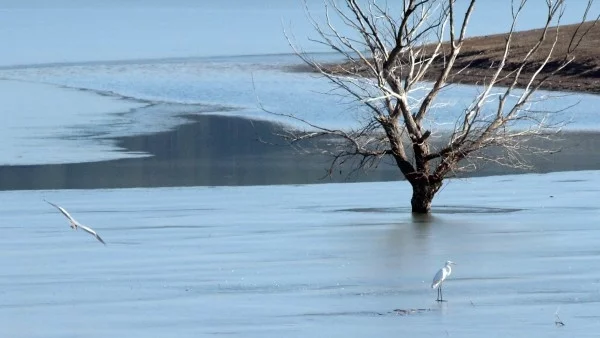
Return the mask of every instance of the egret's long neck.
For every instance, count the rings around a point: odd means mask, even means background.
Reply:
[[[452,264],[447,264],[445,265],[447,272],[447,274],[450,274],[452,270],[451,265]]]

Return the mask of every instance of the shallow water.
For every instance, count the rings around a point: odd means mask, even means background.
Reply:
[[[368,116],[361,105],[331,94],[331,84],[313,74],[289,72],[286,67],[299,61],[292,54],[248,57],[195,58],[171,60],[155,60],[59,65],[39,67],[19,67],[0,70],[0,88],[10,88],[0,93],[0,99],[6,103],[5,113],[11,122],[0,127],[0,151],[0,164],[17,165],[84,162],[145,156],[150,154],[126,152],[115,144],[117,138],[169,131],[190,121],[185,116],[204,114],[232,115],[278,122],[298,128],[307,128],[307,125],[292,119],[268,113],[259,108],[261,104],[271,112],[293,115],[324,127],[345,129],[359,126]],[[566,110],[554,118],[558,122],[570,121],[567,130],[600,130],[600,121],[594,107],[599,105],[600,95],[554,93],[539,91],[541,101],[534,106],[539,110]],[[441,93],[437,102],[444,104],[430,112],[423,125],[437,135],[454,126],[454,122],[481,88],[474,86],[455,85]],[[31,133],[31,125],[37,128]]]
[[[256,187],[28,191],[0,192],[1,231],[0,326],[8,337],[105,337],[109,336],[192,337],[227,334],[242,337],[335,337],[450,336],[471,337],[594,336],[599,326],[600,272],[598,241],[600,171],[477,178],[451,182],[440,192],[431,217],[413,217],[407,209],[409,190],[404,182]],[[73,232],[59,213],[41,200],[45,198],[67,208],[78,220],[95,228],[109,245],[105,247],[86,234]],[[436,270],[448,259],[458,262],[444,288],[446,303],[438,304],[429,283]],[[555,326],[556,309],[565,326]]]

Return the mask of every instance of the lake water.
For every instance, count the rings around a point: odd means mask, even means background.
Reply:
[[[291,28],[301,44],[309,30],[300,3],[279,1],[146,1],[4,0],[0,5],[0,102],[0,186],[4,189],[47,189],[0,191],[0,267],[0,331],[7,337],[187,337],[215,336],[254,337],[418,337],[595,336],[599,329],[600,274],[598,264],[600,170],[449,180],[435,201],[432,217],[413,217],[407,207],[411,193],[405,182],[292,185],[285,183],[318,182],[326,164],[256,142],[256,134],[268,135],[270,124],[225,118],[235,116],[290,123],[259,110],[258,101],[274,111],[292,113],[331,127],[351,127],[361,119],[360,110],[332,96],[319,94],[331,88],[313,75],[288,72],[285,67],[297,63],[281,33],[283,27]],[[565,113],[572,129],[599,130],[598,96],[541,92],[559,98],[543,103],[553,109],[578,104]],[[455,85],[440,98],[450,105],[431,113],[444,128],[478,88]],[[469,34],[478,35],[504,32],[502,25],[488,24],[507,8],[490,1],[481,3]],[[42,199],[64,205],[78,220],[96,229],[108,244],[105,248],[84,232],[71,230],[63,216]],[[434,274],[448,258],[458,263],[443,290],[447,303],[435,303],[436,292],[428,287]],[[520,29],[536,27],[535,6],[529,6]],[[368,180],[395,180],[398,173],[389,171]],[[166,186],[173,188],[91,189],[99,187]],[[187,187],[183,185],[234,185],[230,187]],[[281,185],[240,187],[235,185],[275,183]],[[572,9],[565,14],[566,22],[575,22]],[[309,8],[318,9],[321,1],[309,0]],[[566,326],[555,326],[556,311]],[[582,140],[583,149],[598,149]]]
[[[33,164],[78,162],[144,155],[130,152],[116,152],[115,138],[170,130],[186,122],[184,115],[197,114],[223,114],[276,121],[302,128],[307,127],[290,119],[269,114],[259,108],[260,103],[272,112],[292,114],[329,128],[350,128],[358,125],[365,117],[365,111],[354,103],[327,94],[332,88],[327,82],[313,74],[289,72],[286,67],[299,62],[293,54],[249,57],[227,57],[121,62],[8,68],[0,71],[0,98],[5,104],[4,113],[12,118],[0,127],[0,164]],[[538,98],[546,98],[532,108],[540,110],[557,110],[568,108],[559,118],[570,121],[569,129],[597,130],[600,125],[600,118],[594,107],[600,106],[600,95],[540,92]],[[478,91],[478,87],[457,85],[445,90],[437,100],[445,105],[431,111],[426,126],[434,131],[448,129]],[[82,144],[86,150],[85,154],[80,153]],[[497,106],[492,102],[490,108]]]
[[[26,191],[0,192],[1,231],[0,325],[4,334],[13,337],[195,337],[224,335],[236,337],[383,337],[412,336],[506,337],[559,336],[594,337],[600,325],[600,264],[598,260],[600,171],[490,177],[448,183],[434,203],[434,215],[427,218],[413,217],[405,206],[411,192],[403,182],[246,187]],[[63,216],[44,202],[44,198],[64,206],[80,221],[95,228],[109,245],[103,246],[87,234],[71,230]],[[458,262],[444,287],[445,304],[435,302],[436,292],[429,287],[435,271],[448,259]],[[565,327],[555,326],[556,310]]]
[[[308,41],[308,36],[315,37],[314,32],[306,17],[302,0],[225,0],[217,1],[173,0],[86,0],[56,0],[49,2],[42,0],[3,0],[0,4],[0,39],[3,43],[3,52],[0,56],[0,65],[23,65],[40,63],[151,59],[172,57],[249,55],[275,53],[289,53],[290,49],[283,33],[284,29],[293,36],[306,50],[315,52],[330,51],[326,48]],[[510,2],[478,1],[467,33],[472,36],[507,32],[509,23],[498,18],[510,18]],[[519,22],[518,29],[522,30],[540,27],[544,22],[539,10],[545,5],[545,0],[529,0]],[[571,1],[563,16],[563,23],[578,22],[587,1]],[[323,2],[319,0],[307,0],[308,9],[317,18],[323,18]],[[600,11],[600,4],[596,3],[592,6],[590,18]],[[463,11],[467,1],[460,0],[456,4],[459,11]],[[390,6],[399,5],[389,1]]]
[[[254,2],[231,0],[214,4],[185,0],[173,1],[127,2],[109,1],[84,3],[71,0],[59,0],[51,6],[38,0],[10,1],[0,3],[0,40],[7,42],[0,59],[0,96],[8,122],[0,125],[0,164],[19,165],[83,162],[149,156],[118,147],[114,138],[170,130],[186,122],[182,115],[214,113],[282,121],[298,126],[295,122],[267,114],[259,109],[259,102],[272,111],[293,114],[327,127],[350,128],[365,118],[360,108],[335,96],[321,94],[332,90],[327,82],[313,75],[287,72],[285,67],[300,62],[292,55],[282,30],[293,32],[298,43],[311,52],[327,51],[304,38],[313,35],[300,2]],[[597,95],[553,94],[541,92],[541,96],[555,96],[534,108],[555,110],[570,107],[560,118],[573,121],[568,128],[598,130],[600,119],[594,110],[600,103]],[[443,93],[438,100],[446,106],[432,112],[426,127],[448,129],[479,88],[471,86],[455,86]],[[511,9],[496,2],[483,2],[478,6],[469,31],[473,36],[504,31],[501,25],[488,25],[490,17]],[[525,9],[519,28],[526,29],[538,26],[535,1]],[[582,3],[570,3],[563,22],[575,22]],[[322,8],[320,1],[310,0],[307,7],[318,16]],[[336,56],[317,54],[321,58],[334,61]]]

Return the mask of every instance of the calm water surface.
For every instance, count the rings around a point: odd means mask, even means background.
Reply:
[[[600,171],[478,178],[449,183],[436,201],[434,217],[414,218],[407,210],[409,187],[401,183],[385,183],[260,187],[31,191],[1,192],[2,233],[0,325],[7,336],[32,337],[87,336],[195,337],[227,334],[238,337],[331,337],[398,336],[425,337],[444,335],[468,337],[594,336],[600,326],[600,264],[598,260],[600,210],[595,202],[600,196]],[[95,228],[109,244],[105,247],[86,234],[72,231],[63,217],[41,200],[45,198],[65,206],[81,221]],[[449,258],[458,263],[444,290],[448,303],[435,303],[435,291],[429,288],[432,275]],[[556,310],[566,326],[555,327]],[[394,310],[412,311],[408,316]]]

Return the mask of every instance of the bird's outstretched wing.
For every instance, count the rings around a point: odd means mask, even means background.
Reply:
[[[60,212],[72,222],[78,225],[79,225],[79,222],[78,222],[63,208],[55,204],[44,199],[44,201],[58,209]]]
[[[92,235],[99,241],[103,244],[106,245],[106,244],[98,234],[92,229],[78,222],[63,208],[57,205],[46,200],[43,201],[45,201],[56,208],[75,225],[80,228]]]
[[[78,226],[95,237],[95,238],[103,244],[106,245],[106,244],[98,234],[92,229],[84,225],[80,224]]]

